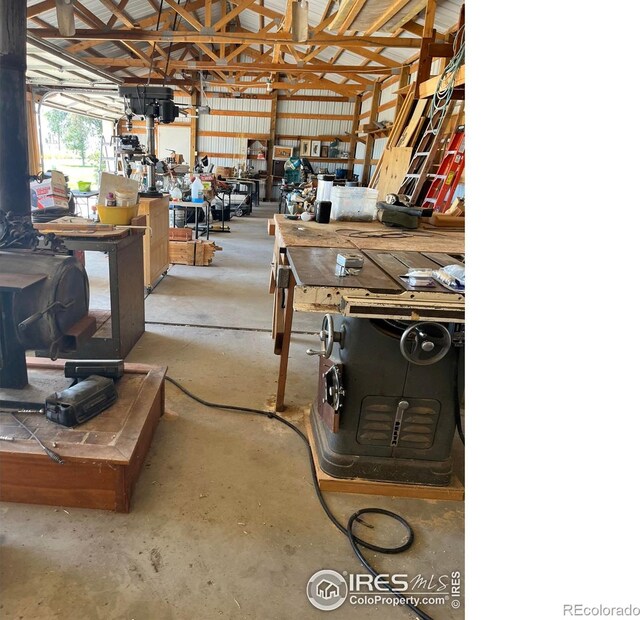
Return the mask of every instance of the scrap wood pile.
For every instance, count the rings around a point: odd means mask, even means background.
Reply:
[[[169,228],[169,262],[173,264],[180,264],[194,266],[207,266],[211,264],[216,251],[222,251],[222,247],[216,245],[213,241],[209,241],[198,239],[191,239],[192,231],[190,228]]]

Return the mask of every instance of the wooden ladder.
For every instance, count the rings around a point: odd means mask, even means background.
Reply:
[[[451,100],[445,109],[437,112],[420,139],[409,165],[408,170],[401,185],[399,193],[409,196],[411,204],[422,204],[425,195],[429,188],[427,182],[434,176],[430,172],[433,166],[439,161],[438,156],[442,156],[448,142],[446,138],[449,132],[449,121],[458,101]]]

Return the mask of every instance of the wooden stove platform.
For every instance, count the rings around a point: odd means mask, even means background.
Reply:
[[[50,459],[35,440],[7,413],[0,413],[0,435],[14,437],[15,441],[0,441],[0,500],[18,502],[111,510],[128,513],[134,488],[160,417],[164,412],[164,378],[167,368],[135,364],[125,364],[125,376],[116,382],[118,399],[114,405],[91,420],[74,428],[67,428],[49,421],[41,414],[16,414],[43,443],[61,456],[65,464],[59,464]],[[49,383],[63,376],[64,360],[55,361],[27,358],[30,384]],[[72,380],[63,380],[68,385]]]

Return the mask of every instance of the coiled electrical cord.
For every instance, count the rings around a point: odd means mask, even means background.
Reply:
[[[346,527],[342,525],[329,508],[323,495],[317,479],[310,442],[304,433],[292,423],[274,412],[251,408],[210,402],[195,395],[173,378],[166,376],[166,380],[197,402],[207,407],[223,409],[259,415],[274,419],[294,431],[303,442],[307,450],[315,493],[322,508],[329,519],[339,531],[347,537],[356,556],[367,571],[375,578],[379,575],[362,553],[361,547],[380,553],[391,554],[397,554],[405,551],[411,547],[414,541],[414,533],[409,523],[402,517],[396,513],[380,508],[363,508],[352,514]],[[395,547],[384,547],[372,544],[356,536],[353,531],[355,523],[364,514],[380,514],[388,517],[400,523],[405,529],[407,533],[407,541]],[[384,582],[384,587],[422,620],[434,620],[431,616],[408,601],[402,593],[397,592]]]

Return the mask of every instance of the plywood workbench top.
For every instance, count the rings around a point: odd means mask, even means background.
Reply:
[[[281,247],[338,247],[362,250],[385,250],[412,251],[457,254],[463,254],[465,250],[464,241],[464,231],[435,230],[409,230],[388,227],[378,222],[355,222],[343,221],[320,224],[313,221],[289,220],[282,214],[274,215],[275,233],[280,239]]]

